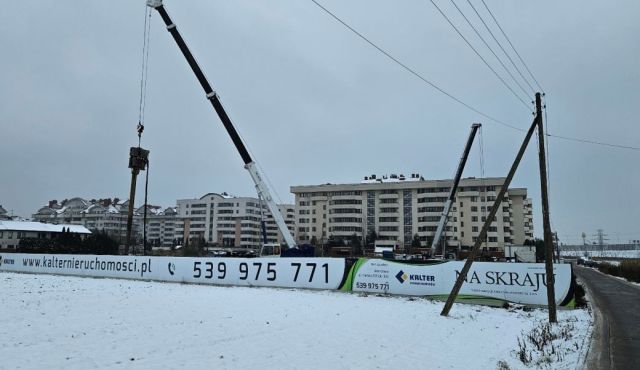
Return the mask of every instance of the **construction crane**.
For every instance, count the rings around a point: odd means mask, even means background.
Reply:
[[[230,119],[221,103],[219,96],[213,89],[201,69],[163,5],[163,0],[147,0],[147,6],[157,10],[166,25],[168,31],[174,39],[178,46],[205,92],[207,100],[209,100],[226,130],[244,162],[244,168],[247,169],[255,184],[259,198],[264,200],[274,219],[285,241],[289,248],[298,248],[273,197],[256,164],[253,160]]]
[[[467,141],[455,175],[453,185],[451,188],[443,209],[431,246],[431,252],[432,256],[435,256],[436,248],[442,236],[448,217],[449,212],[454,199],[464,168],[476,134],[481,125],[480,123],[474,123],[471,127],[471,131]],[[446,240],[443,242],[442,253],[444,259],[446,252]]]

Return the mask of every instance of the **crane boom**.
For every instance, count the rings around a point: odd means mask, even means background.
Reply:
[[[431,251],[432,255],[435,255],[436,246],[439,242],[445,227],[449,212],[455,196],[469,153],[473,144],[473,141],[477,131],[482,125],[478,123],[474,123],[471,127],[471,131],[467,141],[454,178],[454,182],[444,206],[431,246]],[[444,259],[446,245],[444,245],[442,250]]]
[[[285,241],[290,248],[296,248],[296,244],[273,197],[269,188],[265,182],[256,164],[251,157],[249,153],[224,108],[217,93],[213,89],[185,42],[163,5],[162,0],[147,0],[147,6],[157,10],[164,22],[169,32],[174,39],[202,87],[205,92],[207,100],[209,100],[221,121],[244,162],[244,166],[248,171],[255,184],[258,194],[266,203]]]

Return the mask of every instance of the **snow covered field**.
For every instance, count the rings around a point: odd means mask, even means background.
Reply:
[[[527,369],[518,359],[518,338],[522,338],[546,319],[546,311],[534,310],[530,312],[457,304],[448,318],[438,316],[443,304],[420,299],[365,296],[335,292],[262,288],[221,287],[59,276],[0,273],[0,369],[116,369],[127,368],[150,369],[180,368],[241,369],[439,369],[496,369],[502,361],[502,368]],[[554,359],[553,369],[578,369],[587,349],[592,321],[586,310],[559,311],[560,327],[573,327],[571,338],[554,340],[555,350],[561,354]]]

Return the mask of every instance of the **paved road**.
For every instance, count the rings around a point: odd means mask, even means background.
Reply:
[[[592,269],[576,266],[575,271],[579,279],[586,284],[587,294],[587,299],[592,302],[596,316],[596,329],[588,358],[589,369],[640,369],[640,287],[600,273]]]

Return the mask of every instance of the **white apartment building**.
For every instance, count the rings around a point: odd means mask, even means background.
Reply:
[[[362,183],[292,186],[291,191],[295,196],[295,209],[296,213],[295,236],[300,243],[307,242],[314,237],[320,242],[327,241],[330,237],[347,239],[353,235],[363,238],[372,232],[376,232],[378,241],[388,241],[399,249],[411,244],[414,235],[418,235],[422,247],[430,246],[453,180],[425,180],[417,173],[408,177],[396,175],[378,177],[374,175],[366,177]],[[454,249],[473,245],[503,183],[505,178],[466,178],[461,180],[448,220],[444,235],[448,247]],[[523,244],[526,239],[533,239],[533,225],[531,213],[531,200],[527,198],[527,191],[523,188],[509,189],[488,232],[486,248],[502,248],[506,244]]]
[[[178,239],[175,235],[175,229],[177,221],[177,209],[174,207],[169,207],[163,210],[159,210],[159,206],[148,209],[147,222],[147,241],[153,248],[170,249],[171,247],[182,243],[182,238]],[[143,207],[137,211],[140,213],[144,211]]]
[[[53,199],[47,206],[41,208],[32,216],[35,221],[52,224],[69,224],[82,225],[90,230],[104,232],[122,242],[126,239],[126,233],[129,202],[116,199],[87,200],[79,197],[75,197],[59,203]],[[132,230],[132,234],[141,237],[142,225],[141,215],[134,211]]]
[[[251,197],[236,197],[223,193],[208,193],[197,199],[183,199],[177,201],[177,217],[175,225],[175,238],[184,242],[204,239],[205,242],[229,247],[259,248],[263,241],[261,223],[263,214],[266,225],[268,242],[284,243],[284,239],[280,233],[270,212],[264,203],[261,208],[259,199]],[[289,229],[293,233],[295,221],[294,205],[278,205]]]

